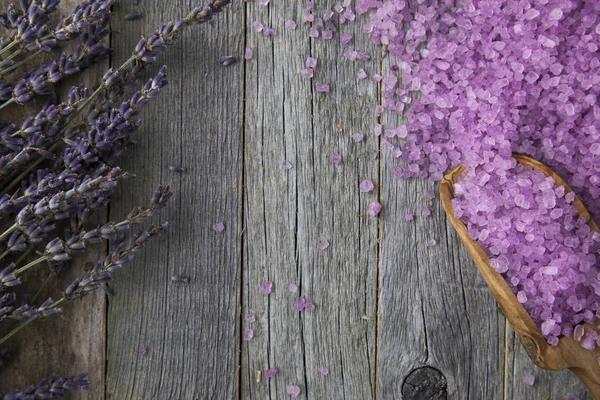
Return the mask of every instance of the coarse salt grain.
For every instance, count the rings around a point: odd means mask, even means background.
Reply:
[[[340,38],[341,43],[344,45],[348,44],[351,40],[353,36],[349,33],[343,33]]]
[[[252,59],[253,55],[253,49],[249,47],[248,46],[245,50],[244,55],[244,59],[246,60],[248,60]]]
[[[324,376],[327,375],[328,375],[329,371],[327,367],[323,366],[321,367],[319,367],[318,370],[319,373]]]
[[[263,283],[261,285],[260,290],[261,294],[266,295],[264,296],[271,294],[272,288],[272,282],[270,281],[263,281]]]
[[[317,59],[312,57],[308,57],[306,61],[305,60],[305,65],[306,67],[311,69],[315,69],[317,65]]]
[[[222,222],[218,222],[213,225],[212,228],[215,232],[220,233],[224,231],[225,227],[223,223]]]
[[[315,87],[317,92],[325,93],[330,91],[330,87],[328,83],[317,83]]]
[[[374,217],[378,215],[382,209],[382,205],[377,201],[372,201],[374,202],[371,202],[368,208],[367,212],[369,216]]]
[[[337,153],[333,155],[332,160],[332,161],[334,165],[339,165],[342,161],[342,155]]]
[[[534,376],[531,374],[526,374],[522,379],[524,384],[531,386],[533,386],[535,382],[535,376]]]
[[[278,371],[276,371],[278,370],[273,368],[271,369],[266,369],[263,373],[266,378],[272,378],[276,376]]]
[[[358,143],[359,142],[363,141],[364,137],[365,136],[361,133],[356,132],[358,133],[353,133],[351,136],[354,141]]]
[[[293,284],[289,284],[288,289],[291,293],[296,293],[298,290],[298,286],[296,284],[292,283]]]
[[[254,335],[254,331],[252,329],[248,328],[244,331],[243,339],[248,342],[252,339]]]
[[[286,389],[287,394],[289,394],[292,398],[296,398],[300,395],[301,391],[299,387],[295,385],[288,385]]]
[[[285,23],[285,28],[289,30],[295,30],[297,26],[296,22],[292,20],[286,20]]]
[[[357,77],[360,80],[362,80],[368,77],[367,73],[362,68],[358,70]]]
[[[319,242],[317,246],[320,250],[324,250],[328,248],[330,244],[326,239],[325,241],[323,241]]]
[[[364,179],[364,180],[360,182],[359,188],[360,192],[365,193],[373,191],[374,187],[374,184],[372,180],[370,179]]]

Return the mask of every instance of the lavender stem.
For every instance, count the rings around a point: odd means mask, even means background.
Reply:
[[[0,340],[0,344],[2,344],[5,342],[13,336],[30,323],[37,319],[37,315],[25,321],[19,325],[1,339]]]
[[[1,105],[0,106],[0,110],[7,106],[11,104],[15,101],[15,98],[14,97],[10,97],[12,98],[6,101]]]
[[[44,288],[48,285],[51,280],[55,275],[54,273],[50,273],[38,290],[33,297],[30,303],[34,304],[36,300],[42,292]]]
[[[48,257],[47,256],[43,256],[27,264],[14,272],[15,276],[16,275],[20,274],[28,269],[33,266],[48,259]]]
[[[19,44],[19,42],[13,41],[11,43],[4,47],[5,48],[0,49],[0,55],[1,55],[12,48],[13,47]]]
[[[0,70],[0,77],[2,77],[8,74],[13,71],[20,66],[31,60],[43,52],[42,50],[38,50],[38,51],[31,55],[10,66],[4,70]]]
[[[2,67],[17,56],[18,54],[18,52],[14,52],[16,53],[13,53],[9,56],[0,62],[0,67]]]
[[[0,236],[0,240],[4,239],[7,236],[14,231],[17,227],[17,226],[18,225],[14,224],[6,230]]]

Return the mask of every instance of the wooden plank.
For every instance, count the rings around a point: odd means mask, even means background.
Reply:
[[[119,276],[115,286],[116,296],[109,301],[108,337],[107,394],[110,399],[191,399],[200,398],[233,399],[238,397],[240,253],[240,203],[242,108],[242,64],[225,67],[217,61],[221,55],[240,55],[243,49],[243,9],[240,2],[235,2],[211,24],[192,27],[184,34],[180,42],[159,59],[159,63],[168,62],[170,83],[159,97],[148,105],[136,145],[124,157],[124,167],[137,175],[137,179],[121,189],[111,209],[111,218],[123,217],[135,204],[145,204],[157,183],[171,183],[175,194],[170,206],[159,218],[170,222],[170,231],[166,238],[149,248]],[[125,21],[121,16],[136,9],[136,0],[121,2],[114,25],[114,66],[127,58],[141,34],[148,35],[164,21],[182,19],[191,6],[187,1],[139,1],[140,21]],[[189,276],[189,284],[170,282],[173,275]],[[178,175],[167,168],[173,164],[184,166],[187,172]],[[221,221],[225,224],[225,232],[215,233],[211,225]],[[142,355],[139,350],[145,346],[148,352]]]
[[[365,157],[369,149],[377,149],[377,142],[369,136],[366,142],[354,143],[350,137],[353,132],[366,133],[372,129],[374,107],[377,100],[377,85],[372,82],[356,82],[356,72],[361,67],[373,72],[379,69],[378,58],[365,63],[352,63],[341,58],[344,48],[366,49],[368,38],[363,36],[347,47],[341,45],[338,33],[333,40],[312,39],[307,36],[308,25],[301,22],[306,11],[303,2],[271,2],[267,8],[248,2],[246,27],[248,46],[254,48],[254,59],[246,63],[245,220],[244,251],[244,311],[254,312],[256,323],[244,322],[244,328],[254,329],[254,339],[243,344],[242,377],[242,398],[288,398],[285,386],[293,384],[301,388],[303,399],[369,399],[375,396],[375,357],[377,262],[377,220],[366,216],[367,204],[377,196],[376,192],[360,194],[358,188],[361,179],[371,178],[378,184],[378,162]],[[313,80],[304,79],[298,74],[308,56],[317,57],[318,63]],[[279,35],[272,38],[255,32],[252,28],[253,20],[278,29]],[[296,296],[303,296],[315,302],[317,309],[298,312],[295,307]],[[256,382],[256,371],[277,367],[279,373],[275,379]],[[259,288],[264,280],[273,281],[273,292],[268,296],[261,295]],[[315,3],[315,15],[321,16],[324,9],[333,7],[333,0]],[[328,82],[331,86],[331,93],[316,93],[315,83]],[[284,28],[286,19],[296,20],[299,28],[291,31]],[[342,32],[359,33],[360,24],[341,27]],[[341,153],[344,160],[338,167],[332,164],[333,153]],[[319,250],[316,245],[326,239],[331,245],[325,250]],[[299,293],[289,293],[289,283],[298,284]],[[330,373],[323,377],[317,370],[324,365]],[[286,159],[293,165],[287,171],[282,164]]]
[[[7,364],[0,369],[0,390],[8,391],[16,388],[23,389],[54,373],[60,376],[69,376],[83,372],[87,372],[92,385],[88,391],[77,394],[78,399],[103,399],[105,391],[105,322],[106,302],[104,293],[100,291],[86,297],[83,301],[74,302],[63,307],[63,314],[33,323],[8,342],[7,346],[11,354]],[[37,304],[49,297],[56,299],[60,298],[62,291],[77,277],[82,275],[83,266],[89,261],[95,261],[106,253],[106,246],[100,245],[84,256],[72,261],[73,268],[53,279],[41,293]],[[80,75],[65,80],[58,89],[59,97],[64,98],[69,87],[76,84],[85,84],[89,87],[95,87],[108,65],[108,59],[89,69]],[[24,283],[22,289],[32,297],[48,277],[48,270],[45,265],[40,265],[24,274]],[[1,112],[3,121],[8,117],[14,122],[20,122],[27,116],[37,111],[36,107],[11,106]],[[63,0],[57,12],[56,19],[73,11],[82,0]],[[51,58],[44,55],[34,63],[26,65],[35,66]],[[95,221],[104,221],[107,215],[102,211]],[[10,1],[0,0],[0,9],[4,9]]]
[[[434,201],[431,216],[426,218],[421,216],[422,209],[428,204],[428,184],[421,180],[397,180],[392,171],[393,165],[398,165],[384,145],[382,165],[382,202],[386,211],[382,222],[381,269],[379,301],[380,313],[379,348],[378,352],[379,394],[381,399],[394,399],[402,396],[406,399],[435,398],[477,398],[494,399],[503,397],[504,322],[497,314],[494,300],[451,227],[446,224],[443,210],[438,200]],[[429,374],[422,374],[427,381],[411,383],[420,390],[411,390],[410,385],[403,387],[406,378],[415,370],[426,366],[433,367],[443,375],[437,381]],[[399,123],[394,116],[384,115],[384,125],[393,128]],[[411,222],[405,220],[405,213],[413,213],[415,220]],[[427,246],[430,239],[435,239],[437,245]]]

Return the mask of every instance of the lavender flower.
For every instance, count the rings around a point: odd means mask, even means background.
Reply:
[[[35,385],[33,385],[22,391],[14,390],[4,395],[3,400],[33,399],[42,399],[63,398],[66,392],[81,390],[87,390],[91,384],[87,379],[87,373],[83,373],[78,375],[72,376],[67,378],[63,378],[51,375],[48,380],[42,379]]]

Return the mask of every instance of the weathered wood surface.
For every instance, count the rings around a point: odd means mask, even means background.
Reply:
[[[176,46],[160,59],[158,64],[168,63],[170,84],[145,110],[145,123],[138,134],[138,144],[132,147],[125,156],[124,168],[136,174],[138,179],[120,189],[110,213],[111,218],[123,217],[134,205],[147,203],[157,183],[170,183],[176,195],[160,219],[169,221],[171,229],[166,238],[150,248],[123,272],[114,286],[116,295],[109,299],[107,349],[107,399],[234,399],[238,394],[241,251],[240,231],[242,158],[242,68],[225,68],[217,61],[221,55],[241,53],[243,44],[243,8],[232,7],[210,24],[190,27]],[[137,9],[133,1],[119,2],[113,30],[114,65],[118,66],[128,58],[141,34],[148,36],[164,21],[182,19],[191,7],[186,1],[139,1],[139,11],[144,17],[138,21],[124,21],[123,15]],[[170,281],[175,274],[190,277],[189,285]],[[226,230],[218,235],[211,229],[215,222],[224,222]],[[171,173],[169,165],[183,166],[186,170],[183,174]],[[141,356],[140,349],[145,346],[148,352]]]
[[[54,373],[60,376],[68,376],[88,371],[90,380],[94,383],[89,391],[78,394],[78,398],[94,400],[103,398],[105,390],[105,329],[106,301],[103,293],[97,291],[81,302],[77,301],[63,306],[63,313],[55,317],[35,322],[17,335],[7,345],[9,355],[7,364],[0,368],[0,391],[7,391],[18,388],[22,390]],[[106,246],[100,245],[89,253],[73,262],[73,268],[54,277],[38,297],[35,304],[39,304],[49,297],[59,299],[63,290],[77,277],[81,276],[85,264],[89,261],[95,261],[106,254]],[[88,69],[85,73],[76,75],[64,81],[56,88],[58,95],[64,97],[69,87],[76,84],[96,85],[109,64],[108,59]],[[23,293],[31,299],[49,275],[49,270],[45,264],[40,264],[23,274]],[[10,106],[0,112],[3,122],[8,119],[18,124],[38,109],[32,107]],[[73,11],[81,1],[77,0],[62,0],[56,19]],[[43,54],[32,66],[50,58]],[[95,219],[102,222],[106,217],[106,213],[102,212]],[[10,1],[0,0],[0,9],[4,9]],[[31,66],[27,63],[22,70],[28,70]],[[38,257],[30,255],[30,260]]]
[[[121,188],[110,209],[110,219],[122,217],[133,205],[146,202],[157,183],[171,183],[176,194],[170,207],[160,218],[170,221],[169,237],[148,249],[118,277],[107,312],[107,363],[96,353],[74,352],[82,365],[99,379],[89,397],[110,399],[286,399],[286,385],[299,385],[302,399],[500,399],[529,400],[562,399],[571,394],[588,400],[573,374],[542,371],[533,365],[513,334],[436,200],[430,218],[419,216],[428,202],[426,182],[397,180],[391,170],[396,161],[371,133],[375,122],[374,107],[381,101],[381,88],[371,80],[356,82],[359,67],[373,75],[387,62],[362,31],[362,22],[342,26],[340,31],[353,33],[355,39],[343,47],[337,33],[332,41],[308,38],[303,1],[272,0],[268,7],[238,0],[211,24],[190,29],[179,44],[160,59],[169,64],[170,86],[147,107],[137,144],[126,153],[124,166],[139,177]],[[193,5],[186,1],[130,0],[117,2],[113,27],[114,67],[127,58],[141,34],[150,34],[161,21],[179,18]],[[241,56],[245,46],[254,48],[254,58],[225,68],[218,63],[219,55]],[[373,59],[365,63],[352,63],[340,57],[346,48],[369,51]],[[319,59],[314,79],[308,81],[297,74],[309,55]],[[278,36],[268,38],[251,28],[255,19],[278,30]],[[379,219],[366,216],[367,205],[377,198],[385,207]],[[294,302],[301,295],[317,304],[315,310],[296,311]],[[359,193],[358,184],[368,177],[377,185],[372,193]],[[256,374],[268,368],[278,368],[278,376],[257,382]],[[538,380],[533,388],[522,383],[522,376],[532,371]],[[122,15],[137,9],[142,13],[141,21],[125,21]],[[273,281],[273,292],[265,297],[259,290],[262,281]],[[102,320],[89,321],[88,332],[104,331]],[[316,93],[315,83],[330,82],[331,93]],[[72,327],[55,323],[56,337],[64,337]],[[190,276],[189,285],[170,282],[172,275]],[[317,15],[336,2],[329,0],[316,3]],[[296,20],[299,28],[290,32],[283,27],[286,19]],[[172,163],[187,168],[181,176],[167,170]],[[226,231],[217,235],[210,226],[222,220]],[[364,132],[366,140],[356,144],[349,135]],[[343,154],[339,167],[332,164],[333,153]],[[243,332],[253,328],[254,338],[245,343]],[[52,345],[45,345],[43,357],[53,358]],[[321,251],[316,244],[327,239],[331,246]],[[40,323],[35,337],[49,336]],[[415,222],[404,221],[406,211],[415,214]],[[397,121],[384,116],[382,123],[393,126]],[[59,341],[64,355],[72,344]],[[297,294],[287,290],[290,283],[298,285]],[[317,369],[326,366],[330,373],[323,377]],[[245,318],[251,312],[257,319],[252,324]]]

